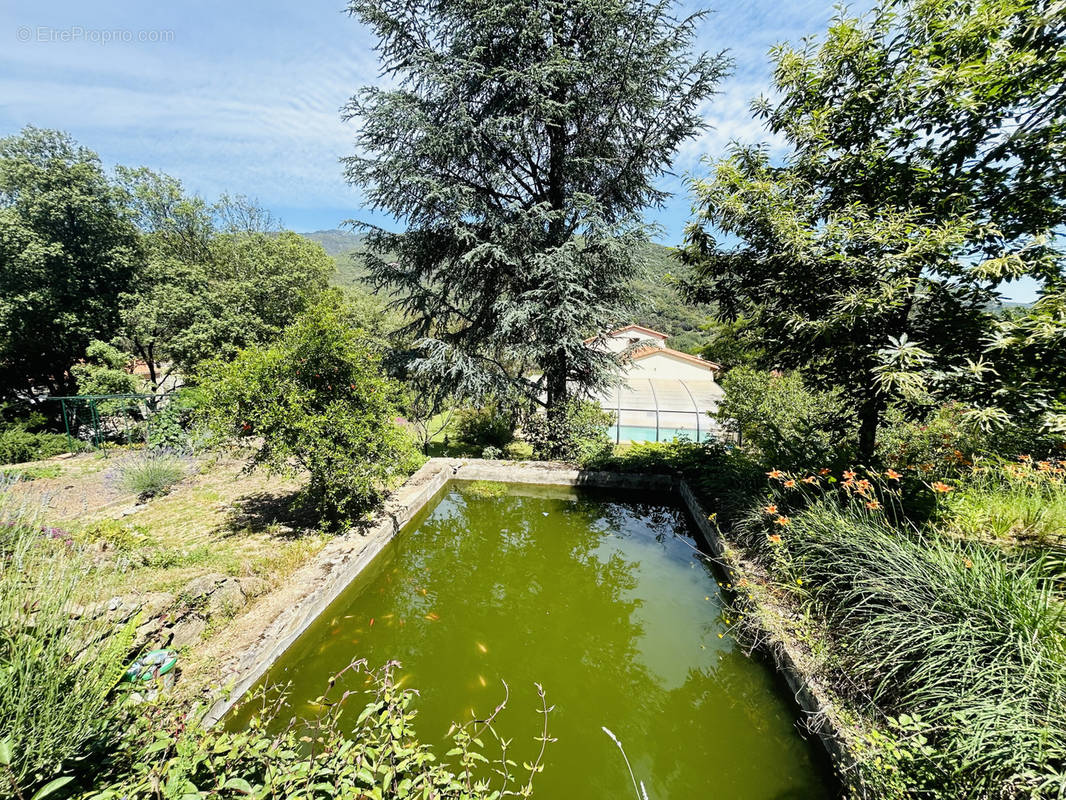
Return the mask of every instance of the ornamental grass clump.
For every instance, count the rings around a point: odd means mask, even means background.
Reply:
[[[43,785],[66,781],[85,769],[89,755],[106,748],[118,729],[122,708],[112,694],[123,673],[132,635],[131,629],[116,631],[105,615],[85,612],[77,603],[93,596],[93,570],[87,569],[71,536],[60,529],[42,527],[33,507],[21,505],[0,489],[0,797],[31,798]]]
[[[1001,551],[891,521],[882,509],[871,509],[861,496],[844,502],[825,496],[789,518],[788,526],[774,526],[775,576],[826,625],[832,636],[831,680],[841,692],[885,728],[898,731],[900,718],[909,725],[900,746],[909,754],[901,774],[910,789],[934,787],[941,797],[1059,797],[1066,786],[1066,633],[1061,603],[1035,566],[1010,559]],[[862,758],[859,769],[873,774],[884,767],[884,759]]]
[[[188,457],[174,451],[148,449],[126,457],[114,471],[114,483],[123,490],[136,495],[141,501],[166,494],[191,471],[192,463]]]

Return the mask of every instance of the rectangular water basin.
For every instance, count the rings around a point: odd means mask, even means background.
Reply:
[[[502,495],[485,495],[482,484],[449,482],[280,658],[263,680],[292,684],[292,709],[310,718],[329,677],[359,657],[376,666],[393,659],[402,663],[396,677],[419,690],[417,728],[420,738],[444,754],[450,724],[489,714],[503,697],[502,680],[510,686],[510,702],[495,726],[513,742],[511,757],[520,764],[535,757],[542,718],[534,683],[543,684],[550,705],[549,733],[559,741],[549,746],[545,771],[537,777],[534,796],[543,800],[632,797],[633,786],[622,755],[602,728],[610,729],[624,745],[635,774],[653,800],[709,798],[736,800],[796,800],[834,796],[816,747],[796,732],[796,711],[768,666],[747,656],[731,636],[719,579],[699,551],[690,519],[675,498],[587,489],[509,484]],[[226,720],[230,727],[245,724],[253,704],[248,704]],[[353,717],[363,703],[352,702]]]

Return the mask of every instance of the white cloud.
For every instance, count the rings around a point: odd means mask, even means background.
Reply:
[[[35,0],[17,0],[0,13],[0,37],[9,36],[0,53],[0,133],[12,132],[26,124],[65,129],[108,162],[150,166],[181,177],[189,188],[211,197],[223,191],[252,195],[271,208],[329,209],[358,208],[358,193],[344,183],[338,158],[353,151],[354,131],[340,120],[340,107],[359,86],[377,82],[377,64],[368,35],[357,22],[340,14],[343,0],[313,0],[299,4],[267,0],[256,5],[254,15],[225,3],[191,0],[179,7],[118,0],[86,13],[83,5],[67,0],[42,6]],[[753,119],[749,104],[767,85],[770,69],[766,53],[773,43],[823,29],[832,9],[828,2],[777,3],[761,0],[724,6],[702,23],[700,46],[711,51],[729,49],[738,67],[704,111],[711,128],[681,147],[674,166],[675,173],[698,172],[703,154],[720,154],[730,141],[770,141],[760,121]],[[17,42],[13,32],[20,26],[88,26],[86,16],[97,29],[173,30],[172,41],[156,44]],[[687,214],[683,194],[658,215],[670,230],[677,229]],[[666,177],[663,186],[673,191],[682,191],[678,178]]]

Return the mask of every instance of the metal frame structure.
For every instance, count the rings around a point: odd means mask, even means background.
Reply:
[[[97,448],[111,434],[119,430],[115,420],[121,419],[121,432],[130,440],[130,421],[149,423],[151,414],[164,395],[142,394],[108,394],[96,395],[56,396],[46,398],[47,401],[59,401],[69,448],[73,452],[73,439],[83,440],[79,434],[84,428],[89,431],[88,443]],[[89,418],[81,422],[78,413],[79,407],[87,409]]]
[[[643,378],[627,377],[608,389],[594,394],[592,399],[605,409],[615,411],[614,439],[617,444],[623,441],[622,428],[651,428],[651,425],[625,424],[625,414],[646,415],[654,414],[655,441],[662,441],[664,430],[678,431],[693,430],[697,441],[702,441],[707,434],[720,435],[721,431],[707,415],[716,408],[722,396],[720,387],[712,380],[698,380],[675,378]],[[663,418],[684,416],[692,425],[670,426],[664,429]],[[645,398],[648,402],[641,404],[640,399]]]

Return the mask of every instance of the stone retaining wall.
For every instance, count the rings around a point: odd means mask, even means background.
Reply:
[[[216,701],[204,719],[204,725],[212,725],[220,719],[351,582],[384,548],[396,535],[437,493],[453,476],[451,465],[439,459],[432,459],[392,494],[376,524],[367,530],[351,531],[328,544],[310,564],[296,571],[288,580],[301,588],[300,592],[265,628],[254,645],[229,666],[224,677],[232,687],[226,696]]]

